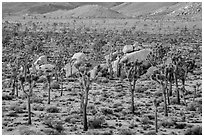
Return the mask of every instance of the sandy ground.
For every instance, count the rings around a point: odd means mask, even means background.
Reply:
[[[3,135],[35,134],[136,134],[155,134],[155,109],[153,103],[155,92],[161,92],[160,87],[158,84],[149,80],[138,81],[135,96],[135,103],[136,111],[135,115],[132,115],[130,110],[131,100],[131,95],[128,89],[128,83],[124,81],[122,83],[117,80],[112,80],[107,83],[93,83],[89,92],[89,100],[87,109],[88,111],[88,122],[95,117],[103,119],[103,121],[100,128],[95,129],[91,126],[87,132],[83,132],[82,118],[82,114],[80,111],[80,99],[78,94],[79,92],[78,82],[64,82],[64,89],[63,96],[60,96],[60,89],[53,89],[51,92],[51,104],[47,105],[47,89],[43,87],[44,83],[38,83],[34,89],[33,96],[35,99],[31,105],[33,115],[32,116],[32,125],[27,126],[27,100],[21,89],[19,92],[19,98],[14,98],[11,100],[3,100],[2,105],[2,131]],[[202,110],[197,109],[194,111],[190,111],[183,103],[183,99],[181,99],[182,105],[173,104],[173,100],[175,100],[176,95],[174,92],[171,98],[172,104],[168,106],[169,117],[165,117],[163,108],[162,93],[157,99],[161,101],[160,105],[158,108],[158,125],[159,129],[157,134],[162,135],[172,135],[183,134],[186,130],[194,125],[202,125]],[[201,85],[198,90],[196,99],[193,102],[193,94],[194,90],[193,86],[197,82],[201,83],[201,76],[193,76],[192,74],[186,84],[186,88],[188,92],[186,99],[188,106],[194,102],[202,103],[202,94]],[[52,114],[52,120],[57,120],[61,121],[64,128],[63,132],[57,132],[57,129],[51,128],[44,124],[45,117]],[[13,111],[11,106],[17,107],[21,107],[23,111],[21,113],[15,112],[18,116],[8,116]],[[59,107],[59,113],[49,113],[45,110],[51,106]],[[8,88],[3,90],[3,95],[7,94],[12,89]],[[36,110],[37,106],[41,106],[42,111]],[[164,122],[169,121],[169,126],[164,126]],[[71,120],[64,120],[69,118]],[[178,125],[185,125],[183,126],[176,126]],[[173,85],[173,91],[175,88]]]

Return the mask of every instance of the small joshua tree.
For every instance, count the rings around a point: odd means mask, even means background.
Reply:
[[[165,72],[166,70],[166,77],[169,82],[169,92],[168,92],[170,97],[171,95],[172,97],[172,86],[174,79],[174,68],[173,64],[169,64],[166,68]]]
[[[16,85],[18,85],[17,81],[18,83],[17,78],[17,68],[15,67],[13,68],[12,69],[12,78],[13,82],[12,87],[12,93],[10,94],[15,95],[15,89],[16,91],[16,95],[18,98],[18,86]]]
[[[155,131],[157,134],[158,130],[158,123],[157,112],[157,108],[159,105],[158,101],[155,99],[154,99],[155,113]]]
[[[52,79],[51,71],[47,70],[46,71],[45,73],[48,84],[48,104],[50,104],[50,98],[51,84],[51,77]]]
[[[129,90],[131,94],[131,110],[134,115],[135,108],[134,105],[134,98],[135,86],[136,82],[138,79],[140,75],[142,70],[140,68],[141,63],[140,63],[136,60],[135,62],[127,63],[124,64],[124,66],[126,74],[129,84]]]
[[[21,86],[21,87],[23,91],[27,97],[28,101],[28,123],[29,125],[33,124],[31,122],[31,105],[30,98],[32,95],[32,90],[35,85],[36,82],[38,78],[38,76],[30,73],[26,74],[25,76],[25,74],[21,74],[19,78]],[[27,93],[24,89],[24,83],[27,82],[28,82],[29,86],[29,90]]]
[[[82,87],[81,96],[81,102],[82,106],[81,106],[83,110],[83,126],[84,124],[83,130],[86,131],[88,130],[87,113],[88,97],[89,92],[91,84],[91,80],[90,76],[89,71],[91,67],[91,64],[87,62],[78,61],[80,62],[76,63],[73,63],[73,65],[77,68],[78,72],[78,75],[81,87]],[[75,61],[74,59],[72,62]]]
[[[190,55],[189,58],[187,55],[183,55],[182,56],[181,51],[177,51],[172,57],[172,60],[174,64],[174,77],[176,86],[177,96],[177,103],[180,104],[180,94],[178,88],[178,80],[180,79],[182,81],[182,85],[183,97],[185,105],[188,105],[186,104],[185,95],[186,90],[185,87],[185,83],[187,76],[188,72],[193,73],[194,68],[196,67],[195,64],[195,60],[190,59]]]
[[[167,96],[166,92],[167,80],[164,73],[163,72],[165,71],[162,71],[162,67],[161,69],[158,69],[154,71],[154,73],[151,78],[152,78],[152,80],[156,81],[160,86],[161,84],[161,88],[163,92],[164,106],[165,104],[164,108],[165,112],[164,110],[165,116],[168,116],[167,101],[166,94]]]

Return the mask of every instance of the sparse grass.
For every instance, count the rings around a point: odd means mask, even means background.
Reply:
[[[21,107],[20,104],[12,104],[9,109],[16,112],[16,113],[20,113],[25,112],[23,110],[25,109]]]
[[[156,92],[155,90],[154,96],[159,97],[161,97],[163,94],[161,90],[157,90]]]
[[[64,121],[69,123],[76,124],[76,122],[81,121],[81,117],[80,116],[75,114],[76,115],[71,115],[66,117]]]
[[[146,116],[145,116],[143,117],[142,117],[140,121],[142,125],[143,124],[150,124],[151,123],[150,119]]]
[[[60,111],[61,110],[57,107],[55,106],[51,106],[46,108],[46,112],[51,113],[59,113]]]
[[[107,78],[101,77],[97,79],[97,82],[100,83],[108,83],[109,81]]]
[[[192,128],[188,128],[185,132],[184,134],[187,135],[202,135],[202,127],[200,126],[193,126]]]
[[[132,131],[129,129],[120,129],[118,133],[118,135],[133,135],[134,134],[133,131]]]
[[[192,102],[188,104],[186,108],[187,111],[195,111],[202,112],[202,104],[201,104],[197,102]]]
[[[43,104],[43,98],[35,96],[34,95],[31,99],[31,103],[38,103]]]
[[[44,124],[48,126],[50,128],[52,128],[58,131],[59,133],[63,131],[64,129],[63,125],[64,123],[60,120],[55,118],[55,116],[49,115],[45,117],[43,123]]]
[[[47,77],[42,76],[38,78],[40,79],[37,80],[38,83],[45,83],[47,81],[46,78]]]
[[[186,127],[186,123],[176,123],[175,126],[176,129],[184,129]]]
[[[102,124],[105,123],[105,122],[104,118],[100,117],[96,117],[94,118],[89,120],[88,124],[90,128],[96,129],[101,128],[102,128]]]
[[[47,128],[42,130],[44,134],[49,135],[62,135],[62,133],[60,133],[56,130],[51,128]]]
[[[106,131],[101,134],[102,135],[113,135],[113,131],[111,130],[107,131]]]
[[[162,126],[166,128],[170,128],[174,126],[176,123],[172,118],[166,118],[162,120],[160,124]]]
[[[38,131],[35,130],[37,129],[31,129],[28,127],[24,126],[19,128],[20,135],[43,135],[43,133]]]
[[[12,117],[18,117],[18,114],[15,112],[9,112],[7,115],[7,116]]]
[[[120,107],[118,106],[122,106],[122,103],[114,103],[112,107],[115,108]]]
[[[150,131],[144,134],[145,135],[157,135],[155,131]]]
[[[13,96],[5,94],[2,95],[2,100],[12,100],[13,98]]]
[[[108,108],[101,108],[101,111],[104,115],[113,114],[113,110],[112,110]]]
[[[171,100],[171,104],[173,105],[177,104],[177,98],[175,97],[174,96]]]
[[[138,86],[135,88],[135,92],[138,93],[144,93],[144,91],[145,91],[149,88],[145,87]]]
[[[70,123],[70,122],[73,117],[71,116],[67,116],[69,117],[66,117],[64,121]]]
[[[50,86],[51,86],[52,89],[59,89],[60,87],[60,86],[59,82],[55,81],[53,81]]]
[[[153,114],[146,114],[148,115],[144,115],[147,116],[150,120],[154,120],[155,119],[155,115]]]
[[[186,109],[189,111],[196,111],[196,104],[194,103],[189,103]]]
[[[33,110],[38,111],[43,111],[45,107],[43,105],[37,104],[35,104],[32,106]]]

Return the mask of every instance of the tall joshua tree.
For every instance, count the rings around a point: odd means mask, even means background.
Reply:
[[[31,103],[30,99],[32,95],[33,86],[34,87],[38,78],[38,76],[30,73],[27,74],[25,75],[26,74],[21,74],[19,78],[21,87],[27,98],[28,102],[28,123],[29,125],[33,124],[31,122]],[[24,86],[26,85],[24,85],[27,81],[29,85],[29,90],[27,91],[25,91]]]
[[[134,115],[135,110],[134,101],[134,95],[136,82],[141,74],[141,70],[142,71],[140,66],[141,64],[142,63],[138,63],[137,59],[135,62],[125,63],[124,65],[126,76],[128,80],[129,86],[129,90],[131,94],[131,110]]]
[[[165,116],[168,116],[167,100],[167,95],[166,91],[167,87],[166,89],[167,84],[167,80],[164,73],[164,70],[161,70],[164,68],[160,68],[160,69],[155,70],[152,76],[151,75],[152,80],[156,81],[161,87],[161,88],[163,92],[164,106],[165,104],[164,108],[164,112]]]
[[[91,84],[91,80],[90,75],[88,71],[90,70],[90,65],[91,67],[90,63],[82,63],[79,65],[75,65],[76,69],[77,68],[79,75],[79,80],[82,87],[81,102],[82,100],[81,104],[82,102],[83,116],[83,130],[86,131],[88,130],[87,112],[88,98],[88,96]]]

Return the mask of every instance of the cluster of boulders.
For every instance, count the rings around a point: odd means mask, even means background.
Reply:
[[[90,76],[93,79],[97,77],[95,76],[108,77],[109,74],[110,76],[110,66],[111,68],[114,76],[118,75],[118,71],[123,72],[121,73],[125,73],[124,70],[119,69],[119,65],[126,63],[129,63],[137,61],[146,67],[147,67],[151,66],[148,60],[148,56],[152,51],[153,50],[149,48],[145,48],[137,42],[136,42],[132,45],[125,45],[122,50],[122,53],[118,52],[114,52],[106,56],[105,55],[106,63],[98,64],[94,66],[90,66],[89,72]],[[63,68],[66,74],[66,77],[70,77],[76,74],[81,68],[79,67],[85,65],[88,61],[91,65],[92,62],[90,62],[85,54],[86,53],[78,52],[73,55],[70,60]],[[35,69],[35,70],[40,71],[48,71],[46,70],[52,71],[55,69],[55,65],[48,63],[47,58],[44,54],[43,56],[41,56],[35,61],[33,65]]]
[[[180,8],[171,12],[170,15],[179,16],[185,15],[189,15],[193,14],[202,13],[202,3],[200,2],[190,2]]]

